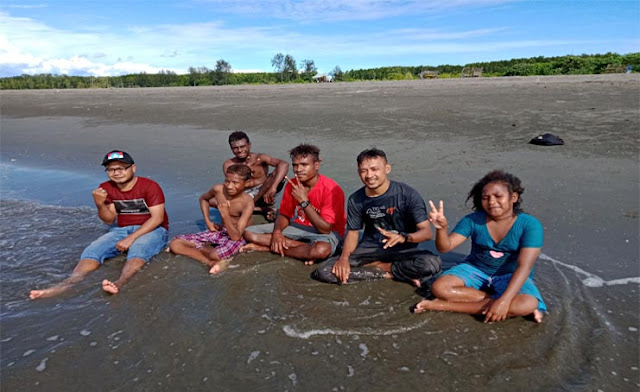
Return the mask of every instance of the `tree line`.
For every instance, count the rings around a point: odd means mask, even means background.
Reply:
[[[206,67],[190,67],[187,74],[179,74],[165,69],[155,74],[144,72],[119,76],[76,76],[45,74],[28,75],[0,78],[0,89],[57,89],[80,88],[122,88],[223,85],[255,84],[298,83],[312,83],[318,74],[314,61],[306,59],[299,63],[289,54],[278,53],[270,60],[275,72],[253,73],[235,73],[228,62],[223,59],[218,60],[212,70]],[[537,57],[474,63],[464,65],[408,66],[386,67],[342,71],[338,65],[329,73],[334,81],[342,82],[374,80],[400,80],[417,79],[422,71],[433,71],[441,77],[460,77],[465,67],[482,67],[484,76],[518,76],[596,74],[608,72],[613,67],[630,67],[636,72],[640,69],[640,52],[623,55],[613,53],[573,56]]]

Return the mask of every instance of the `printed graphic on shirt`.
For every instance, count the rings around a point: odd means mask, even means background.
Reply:
[[[295,212],[295,216],[299,222],[305,224],[307,220],[307,218],[303,208],[299,206],[296,206]],[[320,214],[320,210],[311,205],[312,208],[319,214]],[[295,217],[294,220],[296,220]]]
[[[397,207],[388,207],[385,205],[380,205],[378,206],[372,206],[368,208],[365,212],[368,217],[371,221],[376,229],[380,228],[389,231],[393,233],[397,233],[397,227],[394,221],[394,214]],[[385,238],[381,235],[379,235],[380,239],[381,240]]]
[[[143,198],[127,200],[113,200],[116,210],[118,214],[150,214],[147,204]]]

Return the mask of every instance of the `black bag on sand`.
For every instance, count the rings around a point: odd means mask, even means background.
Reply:
[[[549,133],[545,133],[530,140],[530,144],[546,146],[561,145],[565,144],[564,143],[563,139],[557,136],[553,135]]]

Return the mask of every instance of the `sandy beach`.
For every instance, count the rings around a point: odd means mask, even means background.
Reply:
[[[289,160],[287,150],[304,141],[321,148],[322,173],[338,181],[348,195],[361,186],[354,167],[357,153],[373,145],[386,151],[392,166],[391,178],[414,186],[426,200],[444,200],[448,219],[454,222],[471,211],[464,201],[472,184],[491,169],[503,169],[520,176],[525,187],[523,208],[541,220],[546,230],[543,254],[536,266],[536,279],[551,311],[541,326],[519,318],[488,327],[469,316],[431,313],[411,316],[406,309],[421,298],[411,287],[391,282],[376,282],[346,287],[328,286],[307,280],[311,269],[290,260],[283,262],[275,256],[253,254],[236,257],[239,267],[212,281],[197,265],[166,254],[136,277],[127,291],[114,300],[95,290],[80,297],[97,305],[96,317],[128,323],[123,311],[140,314],[133,332],[121,326],[94,326],[92,338],[122,329],[132,345],[126,357],[134,364],[140,350],[151,353],[140,361],[163,361],[161,354],[172,353],[169,344],[176,341],[184,352],[133,383],[133,376],[119,384],[106,379],[123,373],[111,355],[102,375],[89,377],[90,383],[105,382],[109,390],[201,389],[204,369],[218,366],[217,373],[207,375],[209,384],[236,391],[260,383],[265,390],[387,390],[394,384],[414,388],[431,384],[433,390],[578,390],[629,391],[638,390],[640,246],[639,222],[640,74],[457,79],[321,84],[179,88],[1,91],[1,159],[2,165],[72,172],[100,183],[105,177],[99,164],[103,153],[117,147],[132,153],[140,174],[156,179],[166,192],[172,236],[197,229],[197,196],[222,178],[221,165],[230,154],[226,138],[231,131],[243,130],[252,138],[253,150]],[[85,353],[79,343],[60,347],[44,342],[50,326],[34,322],[70,296],[34,303],[24,297],[33,284],[46,285],[48,277],[30,269],[29,281],[7,283],[6,266],[3,273],[2,390],[31,390],[35,379],[43,391],[84,384],[63,380],[115,352]],[[223,290],[237,294],[187,322],[206,325],[187,332],[188,339],[200,339],[201,330],[223,325],[224,310],[246,314],[233,320],[251,338],[239,344],[240,336],[229,331],[224,340],[205,340],[211,348],[190,356],[197,343],[183,339],[168,318],[139,307],[150,300],[154,309],[167,305],[172,312],[190,311],[188,296],[207,291],[216,283]],[[168,338],[154,344],[143,337],[148,317],[159,321]],[[548,132],[562,137],[566,145],[549,147],[527,144],[533,137]],[[71,317],[92,321],[91,308],[59,321],[59,330],[72,327]],[[167,369],[187,363],[189,379],[164,377]],[[21,339],[26,321],[43,344]],[[46,371],[33,371],[45,355],[53,365]],[[68,256],[57,269],[70,272],[76,260]],[[468,245],[444,260],[450,263],[460,259]],[[77,206],[89,206],[86,193],[78,194]],[[273,283],[267,298],[255,287]],[[40,356],[22,356],[27,349],[38,346]],[[31,313],[27,320],[15,314],[16,309]],[[34,197],[46,204],[54,204],[48,196]],[[136,368],[131,364],[124,373],[130,377]],[[183,293],[167,292],[166,287],[182,289]],[[199,309],[210,309],[208,302],[199,302]],[[70,192],[53,186],[47,192]],[[3,233],[11,229],[3,217]],[[230,363],[219,364],[228,352]],[[268,327],[252,327],[269,320]],[[116,274],[118,265],[106,270]],[[187,277],[195,286],[185,287]]]

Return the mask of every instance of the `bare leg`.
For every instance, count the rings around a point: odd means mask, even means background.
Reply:
[[[287,239],[286,243],[289,248],[284,251],[285,256],[294,258],[305,261],[305,265],[312,265],[317,261],[327,259],[331,254],[331,246],[328,242],[320,241],[310,244]]]
[[[270,247],[272,234],[264,234],[254,233],[249,231],[245,231],[243,237],[249,243],[240,248],[240,252],[258,251],[262,251],[267,252],[271,250]]]
[[[65,291],[73,285],[81,280],[89,273],[97,269],[100,265],[97,260],[89,259],[81,259],[74,269],[71,276],[60,283],[49,288],[41,290],[31,290],[29,297],[32,299],[52,297],[60,294]]]
[[[440,299],[430,300],[424,300],[416,305],[414,312],[419,313],[429,310],[438,311],[448,311],[460,313],[475,314],[485,314],[487,309],[494,300],[488,298],[475,302],[453,302]],[[518,294],[513,300],[510,305],[507,317],[512,317],[525,316],[533,314],[536,322],[541,322],[543,318],[537,319],[536,314],[543,315],[537,309],[538,302],[536,298],[525,294]]]
[[[186,256],[198,261],[208,266],[211,266],[213,262],[207,255],[207,251],[204,252],[200,250],[196,249],[195,244],[188,241],[181,239],[177,238],[172,240],[169,247],[170,251],[176,254]]]
[[[439,299],[454,302],[477,302],[485,299],[489,299],[490,297],[488,293],[465,286],[463,281],[458,277],[451,275],[446,275],[437,279],[433,284],[431,288],[433,294]]]
[[[112,294],[117,294],[120,288],[126,284],[131,277],[145,265],[146,261],[142,259],[138,258],[134,258],[127,260],[122,270],[119,278],[114,282],[105,279],[102,283],[102,287],[105,292]]]

